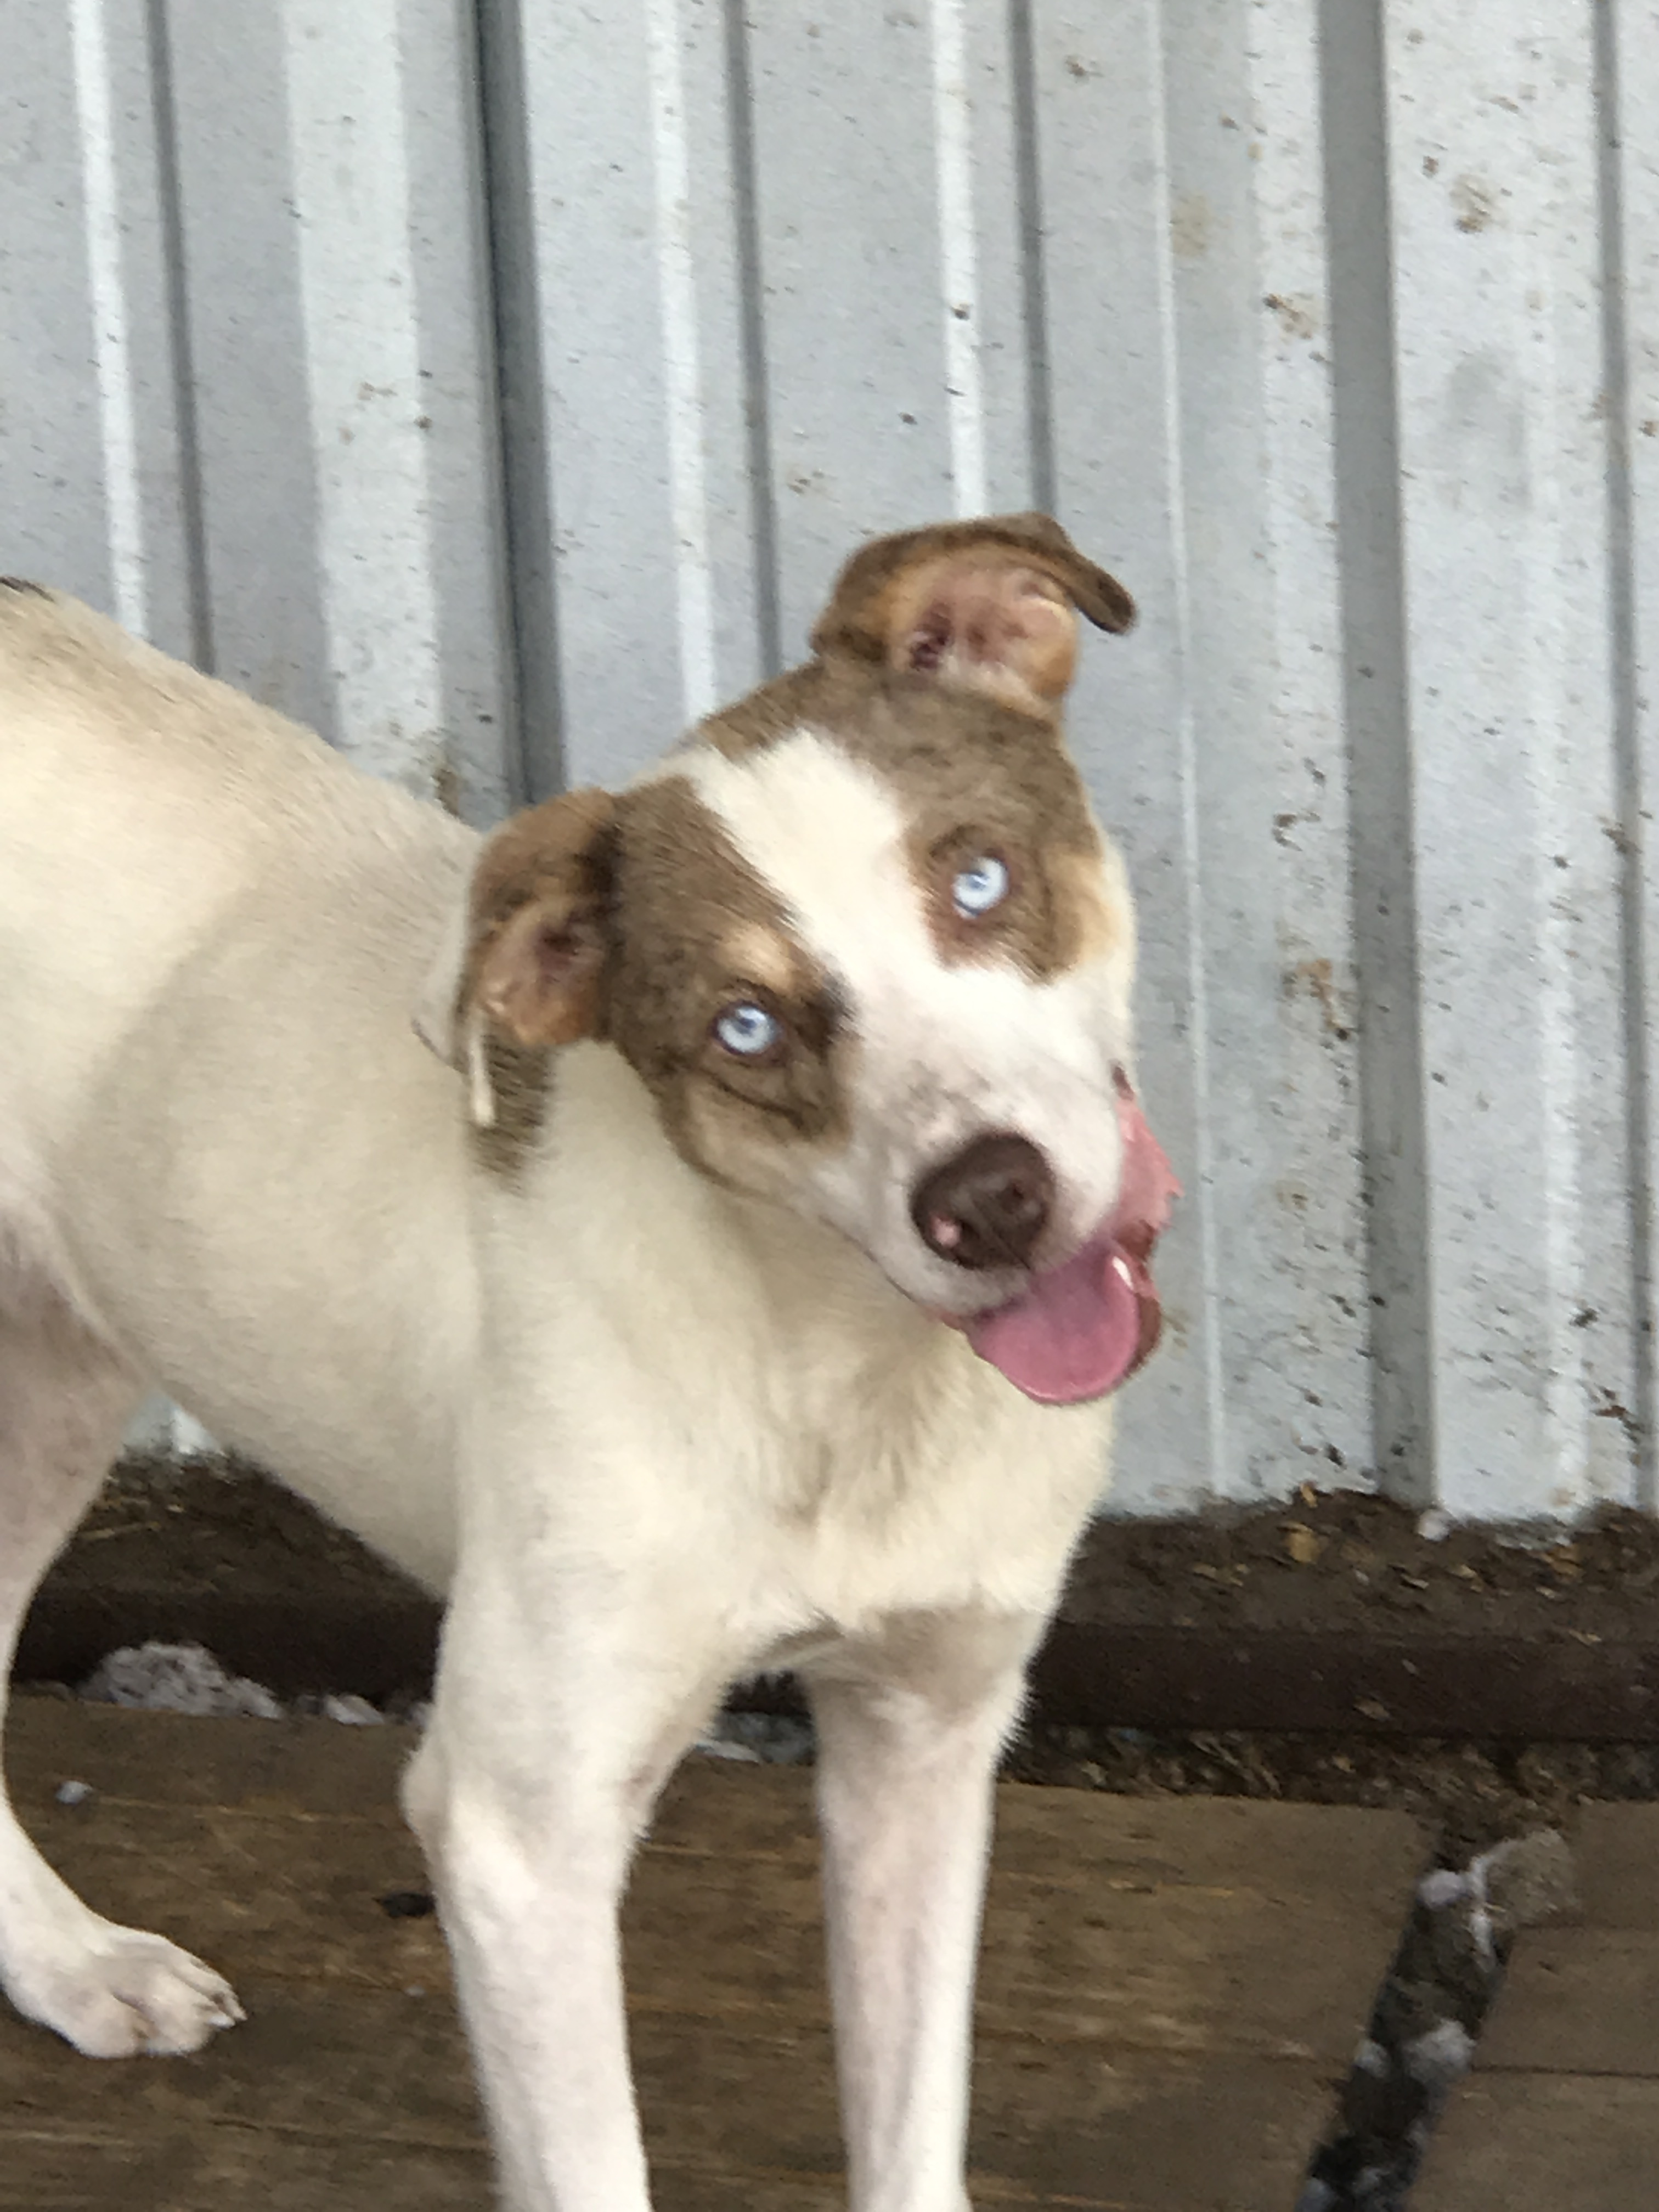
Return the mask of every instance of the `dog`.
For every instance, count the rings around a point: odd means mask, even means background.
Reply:
[[[616,1914],[631,1852],[663,1782],[735,1678],[791,1668],[811,1701],[850,2201],[859,2212],[962,2212],[972,1979],[995,1766],[1077,1539],[1103,1487],[1114,1391],[1155,1345],[1159,1309],[1147,1262],[1176,1187],[1133,1088],[1131,892],[1065,747],[1060,716],[1083,617],[1121,633],[1133,603],[1046,516],[939,525],[865,545],[842,572],[805,664],[704,721],[633,785],[554,797],[486,836],[345,765],[324,743],[38,585],[0,586],[0,1654],[153,1386],[448,1600],[433,1713],[404,1784],[404,1807],[428,1858],[487,2110],[503,2202],[515,2212],[644,2212],[648,2198],[627,2054]],[[188,2052],[242,2015],[223,1979],[166,1940],[102,1920],[52,1874],[0,1802],[0,1976],[15,2007],[92,2056]]]

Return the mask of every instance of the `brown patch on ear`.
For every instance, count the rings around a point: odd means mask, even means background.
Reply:
[[[471,890],[469,946],[461,988],[461,1027],[477,1018],[511,1044],[530,1048],[566,1045],[600,1033],[603,1027],[611,840],[617,802],[608,792],[584,790],[559,796],[516,817],[489,839],[475,870]]]
[[[459,977],[451,1006],[441,1015],[428,1008],[421,1031],[465,1077],[472,1147],[486,1168],[509,1176],[523,1164],[545,1121],[552,1090],[552,1049],[603,1031],[616,799],[602,791],[585,790],[559,797],[514,817],[487,839],[475,866],[469,891]]]
[[[1069,685],[1076,657],[1076,608],[1101,629],[1121,634],[1136,619],[1133,601],[1116,580],[1084,557],[1052,518],[1035,513],[939,526],[881,539],[862,548],[844,568],[811,641],[816,652],[935,676],[942,683],[982,690],[1023,711],[1048,714]]]

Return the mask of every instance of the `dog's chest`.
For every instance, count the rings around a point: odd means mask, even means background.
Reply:
[[[1106,1408],[1042,1409],[949,1368],[924,1390],[882,1389],[873,1380],[839,1397],[835,1413],[757,1440],[752,1470],[761,1481],[753,1601],[762,1614],[775,1610],[778,1631],[819,1622],[860,1634],[890,1615],[969,1608],[1019,1613],[1047,1609],[1081,1523],[1106,1484],[1110,1418]]]

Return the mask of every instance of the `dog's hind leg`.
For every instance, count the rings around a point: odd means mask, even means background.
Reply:
[[[35,1586],[95,1493],[143,1389],[138,1376],[88,1332],[51,1288],[0,1283],[0,1717],[16,1637]],[[243,2015],[222,1978],[165,1939],[107,1922],[82,1903],[46,1864],[21,1827],[0,1785],[0,1984],[21,2013],[56,2030],[84,2053],[95,2057],[189,2051]]]

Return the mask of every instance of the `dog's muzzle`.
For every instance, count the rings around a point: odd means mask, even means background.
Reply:
[[[1029,1270],[1024,1287],[1002,1306],[972,1317],[935,1316],[963,1331],[975,1352],[1026,1395],[1042,1403],[1073,1405],[1116,1389],[1148,1358],[1158,1341],[1162,1311],[1148,1262],[1180,1187],[1160,1146],[1153,1138],[1126,1076],[1119,1074],[1117,1108],[1122,1149],[1119,1192],[1112,1212],[1067,1260],[1030,1273],[1030,1257],[1052,1213],[1056,1186],[1047,1160],[1029,1140],[1008,1134],[981,1138],[926,1178],[915,1193],[912,1218],[929,1249],[969,1269],[1015,1265]]]

